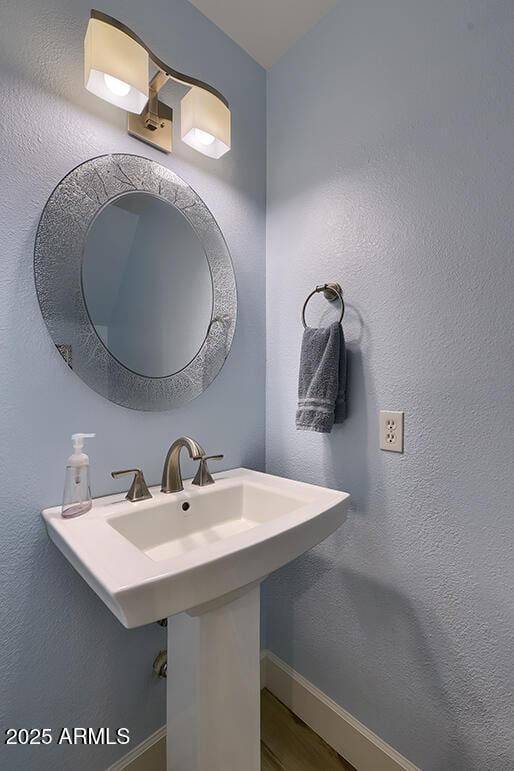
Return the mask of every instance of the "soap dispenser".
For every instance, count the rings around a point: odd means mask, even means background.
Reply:
[[[66,469],[62,508],[62,518],[72,518],[85,513],[92,508],[92,500],[90,486],[89,463],[89,456],[83,452],[84,439],[96,437],[94,433],[77,433],[72,435],[74,453],[68,459]]]

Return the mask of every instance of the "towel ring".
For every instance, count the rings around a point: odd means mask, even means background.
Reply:
[[[345,311],[345,306],[342,289],[340,284],[332,282],[317,286],[308,296],[305,301],[302,310],[302,322],[305,329],[307,326],[305,319],[305,313],[308,303],[313,296],[317,293],[323,292],[324,296],[329,302],[333,302],[339,298],[341,305],[341,313],[339,323],[341,323],[343,319]]]

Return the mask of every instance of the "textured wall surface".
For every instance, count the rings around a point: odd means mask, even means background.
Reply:
[[[335,536],[272,578],[267,585],[268,647],[426,771],[511,771],[514,767],[514,492],[513,301],[514,293],[512,183],[514,5],[510,0],[390,0],[343,1],[272,69],[268,85],[268,278],[267,470],[352,492],[353,512]],[[295,432],[294,419],[302,301],[316,283],[340,280],[347,302],[345,328],[350,350],[350,417],[329,436]],[[403,457],[378,451],[378,408],[406,410],[406,451]],[[321,299],[311,307],[311,323],[316,323],[324,304]]]
[[[126,632],[48,540],[38,511],[60,501],[72,431],[97,431],[91,450],[94,495],[122,490],[127,480],[111,481],[110,470],[141,464],[151,484],[159,481],[165,451],[173,439],[186,432],[198,439],[207,450],[225,452],[225,467],[244,465],[261,468],[264,461],[264,424],[265,78],[265,72],[185,0],[111,1],[100,7],[134,28],[162,57],[178,68],[209,81],[228,97],[233,115],[233,150],[219,162],[204,158],[177,140],[176,152],[169,157],[127,136],[124,113],[94,97],[83,89],[83,38],[91,4],[88,0],[0,0],[0,201],[0,321],[1,325],[0,418],[2,486],[0,548],[0,707],[2,731],[6,726],[129,726],[135,744],[164,723],[164,687],[150,676],[153,657],[165,643],[165,634],[157,626]],[[240,306],[233,351],[219,377],[201,397],[178,411],[154,414],[131,411],[105,401],[69,371],[51,342],[37,305],[32,268],[34,238],[40,213],[54,186],[70,169],[90,157],[111,152],[138,153],[168,166],[193,186],[210,208],[225,235],[235,267]],[[124,747],[4,747],[2,735],[0,766],[7,771],[100,771],[128,749]],[[165,97],[174,105],[183,92],[168,86]]]

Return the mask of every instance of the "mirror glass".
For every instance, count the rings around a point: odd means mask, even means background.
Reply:
[[[207,256],[196,232],[180,210],[167,201],[150,193],[138,191],[125,194],[110,200],[99,212],[90,226],[84,246],[82,265],[82,290],[87,311],[98,336],[111,354],[126,368],[139,375],[151,378],[161,378],[179,372],[194,359],[204,342],[208,332],[213,310],[213,285]]]

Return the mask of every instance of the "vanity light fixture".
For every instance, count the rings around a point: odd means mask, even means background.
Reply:
[[[181,139],[187,144],[207,156],[218,159],[231,149],[231,115],[227,100],[221,93],[211,86],[195,78],[175,71],[157,57],[133,31],[114,18],[96,10],[92,10],[86,33],[84,46],[85,60],[85,87],[94,94],[128,112],[128,130],[131,135],[165,152],[171,152],[173,115],[171,107],[158,100],[159,90],[171,79],[191,88],[181,101]],[[149,80],[150,61],[158,70]]]

